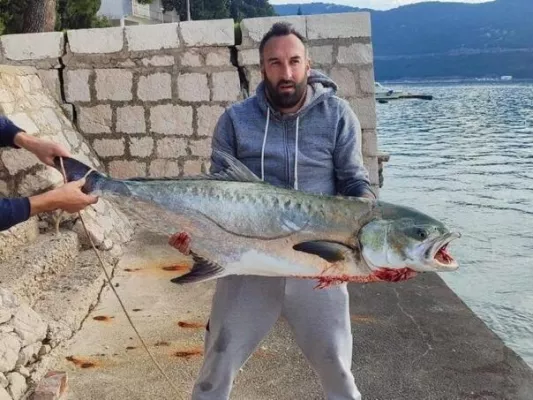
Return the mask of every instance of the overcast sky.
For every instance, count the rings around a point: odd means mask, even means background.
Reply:
[[[306,3],[319,2],[340,4],[363,8],[368,8],[384,10],[389,9],[408,4],[422,2],[428,0],[270,0],[269,3],[274,4]],[[470,3],[481,3],[488,0],[463,0],[459,2]]]

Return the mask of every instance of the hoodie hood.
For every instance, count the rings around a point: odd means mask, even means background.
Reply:
[[[303,116],[309,109],[331,97],[336,95],[338,87],[334,81],[324,74],[316,70],[311,69],[310,74],[307,81],[308,85],[307,96],[306,100],[301,108],[296,113],[288,115],[283,115],[269,104],[266,94],[265,85],[264,81],[261,81],[257,87],[256,94],[258,104],[262,111],[266,114],[270,107],[270,114],[278,119],[292,119]]]

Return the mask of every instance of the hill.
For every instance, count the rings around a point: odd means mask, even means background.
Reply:
[[[507,75],[512,75],[518,78],[533,78],[533,0],[497,0],[492,2],[477,4],[428,2],[405,6],[386,11],[370,10],[372,18],[373,41],[376,64],[376,74],[379,79],[455,77],[485,77]],[[279,15],[295,15],[300,6],[304,15],[324,13],[361,11],[357,8],[324,3],[292,4],[273,6]]]

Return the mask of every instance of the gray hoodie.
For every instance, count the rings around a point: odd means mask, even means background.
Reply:
[[[308,93],[304,105],[294,114],[280,114],[269,103],[265,94],[264,82],[260,83],[256,90],[256,95],[233,105],[225,111],[218,121],[213,138],[213,148],[232,154],[265,181],[277,186],[290,187],[304,191],[325,194],[339,194],[349,196],[358,196],[371,191],[367,171],[364,167],[361,151],[361,129],[359,121],[348,102],[336,96],[337,86],[329,77],[312,69],[308,82]],[[219,171],[223,166],[215,156],[211,158],[211,172]]]

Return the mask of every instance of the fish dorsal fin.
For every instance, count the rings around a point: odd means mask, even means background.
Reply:
[[[213,157],[219,158],[224,168],[218,172],[211,174],[201,174],[182,177],[172,177],[152,178],[138,177],[126,179],[128,181],[153,181],[158,180],[162,181],[177,180],[217,180],[226,181],[249,182],[262,182],[260,178],[256,175],[240,161],[233,156],[225,152],[215,149],[213,152]]]
[[[208,175],[212,179],[229,180],[243,182],[262,182],[260,178],[256,175],[240,161],[230,154],[215,149],[213,152],[213,157],[219,157],[221,160],[224,167],[222,170],[214,174]]]

